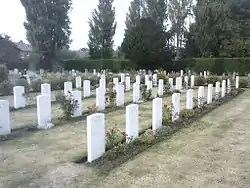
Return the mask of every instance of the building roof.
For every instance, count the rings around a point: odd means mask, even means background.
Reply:
[[[20,41],[14,44],[16,44],[16,45],[21,51],[26,52],[31,52],[32,50],[32,49],[31,45],[24,43],[22,40]]]

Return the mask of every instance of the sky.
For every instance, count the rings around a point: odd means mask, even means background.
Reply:
[[[25,11],[22,5],[19,0],[1,0],[0,13],[0,33],[4,33],[9,35],[13,41],[17,42],[21,40],[27,42],[25,34],[26,32],[23,23],[26,19]],[[69,15],[71,20],[71,25],[72,31],[71,38],[73,41],[71,44],[71,50],[77,50],[84,47],[87,47],[88,35],[89,28],[88,23],[88,19],[93,9],[97,7],[98,0],[72,0],[73,4],[72,10]],[[128,10],[129,5],[131,0],[115,0],[114,4],[116,11],[116,16],[117,26],[116,33],[114,37],[115,45],[116,46],[120,45],[123,39],[124,35],[126,13]]]

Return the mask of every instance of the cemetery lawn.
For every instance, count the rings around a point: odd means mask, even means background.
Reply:
[[[201,119],[177,133],[169,140],[161,143],[140,154],[121,166],[111,172],[107,175],[99,174],[97,171],[82,164],[75,164],[70,161],[80,152],[86,152],[86,121],[84,120],[61,126],[45,131],[40,131],[33,133],[28,136],[2,142],[0,140],[0,188],[11,188],[16,187],[20,188],[37,187],[61,187],[72,188],[78,187],[82,188],[95,187],[117,187],[121,188],[126,187],[190,187],[247,187],[250,183],[250,130],[249,126],[250,114],[245,112],[250,111],[250,90],[247,90],[238,97],[216,109]],[[106,117],[106,127],[110,128],[116,125],[123,130],[125,130],[125,109],[109,113]],[[140,104],[140,130],[150,126],[151,122],[152,101]],[[185,92],[181,99],[182,108],[185,108]],[[164,103],[170,104],[171,97],[165,97]],[[197,98],[197,90],[194,93]]]

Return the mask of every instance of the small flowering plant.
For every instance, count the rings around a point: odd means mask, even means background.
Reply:
[[[60,103],[61,108],[63,112],[63,118],[67,120],[70,119],[78,107],[79,106],[78,101],[79,100],[75,100],[71,92],[67,91],[69,92],[65,95],[60,95],[60,94],[56,96],[56,100]]]
[[[121,131],[116,127],[114,127],[110,129],[108,130],[110,131],[106,132],[106,138],[107,144],[113,148],[114,148],[114,149],[116,153],[120,153],[122,152],[124,148],[122,142],[126,137],[126,133]]]
[[[163,123],[170,123],[172,120],[172,106],[167,104],[164,104],[163,107]]]

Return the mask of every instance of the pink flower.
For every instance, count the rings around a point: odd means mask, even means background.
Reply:
[[[168,108],[168,105],[166,104],[164,104],[164,108]]]
[[[110,133],[111,132],[107,132],[106,135],[109,135]]]
[[[76,103],[78,103],[78,100],[75,100]]]
[[[122,132],[123,135],[126,135],[126,132]]]

